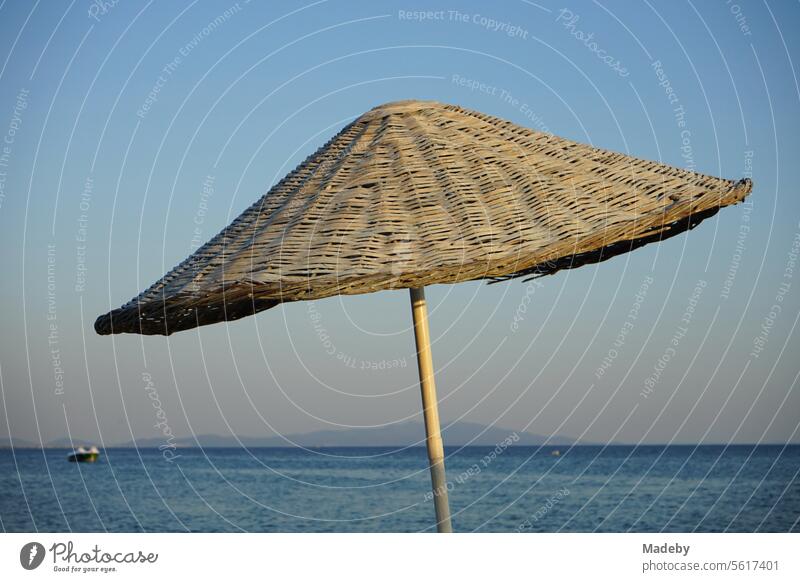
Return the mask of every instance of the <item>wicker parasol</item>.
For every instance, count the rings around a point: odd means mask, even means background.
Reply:
[[[524,128],[504,120],[452,105],[423,101],[401,101],[376,107],[348,125],[218,234],[152,286],[120,308],[96,319],[97,333],[169,334],[198,326],[245,317],[285,302],[403,288],[410,288],[438,530],[451,531],[423,286],[481,279],[498,281],[520,277],[537,277],[604,260],[688,230],[726,206],[742,201],[752,189],[750,180],[729,181],[615,153]]]

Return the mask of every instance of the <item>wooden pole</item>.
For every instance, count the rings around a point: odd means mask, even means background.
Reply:
[[[444,452],[441,436],[431,351],[426,302],[423,287],[410,289],[410,295],[415,336],[426,436],[426,442],[430,468],[438,533],[452,533],[444,459]]]

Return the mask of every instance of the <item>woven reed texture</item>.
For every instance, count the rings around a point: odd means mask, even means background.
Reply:
[[[457,106],[423,101],[402,101],[376,107],[349,124],[222,231],[148,289],[122,307],[98,318],[94,327],[99,334],[121,333],[164,334],[250,315],[284,302],[481,279],[497,281],[527,276],[536,277],[603,260],[687,230],[725,206],[742,201],[752,188],[750,180],[733,182],[577,143]]]

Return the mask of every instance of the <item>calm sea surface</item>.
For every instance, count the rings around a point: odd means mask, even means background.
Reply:
[[[108,449],[96,464],[67,463],[64,450],[0,450],[0,517],[4,531],[268,531],[289,532],[326,531],[421,531],[431,527],[433,511],[425,449],[335,448],[313,450],[263,449],[182,449],[178,458],[168,463],[158,450]],[[800,531],[800,446],[602,447],[580,446],[552,455],[553,448],[514,447],[493,455],[493,448],[475,447],[448,450],[447,467],[454,527],[458,531]]]

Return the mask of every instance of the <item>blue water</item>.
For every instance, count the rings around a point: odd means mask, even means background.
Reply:
[[[340,531],[422,531],[432,527],[433,505],[424,449],[347,448],[310,450],[266,449],[185,449],[170,463],[156,450],[109,449],[96,464],[67,463],[64,450],[0,450],[0,517],[4,531],[255,531],[278,532]],[[448,450],[447,467],[454,528],[458,531],[715,531],[800,531],[800,446],[604,447],[585,446],[562,449],[561,457],[551,455],[552,448],[513,447],[491,458],[492,448],[476,447]]]

